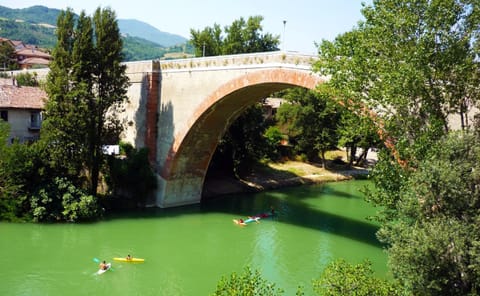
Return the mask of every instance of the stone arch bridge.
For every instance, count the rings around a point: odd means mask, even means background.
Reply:
[[[209,164],[218,143],[227,129],[245,109],[274,92],[295,86],[313,89],[326,79],[312,72],[311,66],[316,56],[284,52],[261,53],[160,61],[127,62],[127,72],[131,82],[128,94],[130,100],[124,114],[127,126],[123,139],[137,147],[148,147],[150,151],[150,161],[154,164],[158,182],[158,188],[155,195],[155,205],[161,207],[170,207],[197,203],[201,200],[203,185]]]
[[[228,128],[246,108],[267,97],[274,92],[295,86],[312,89],[327,79],[313,73],[311,67],[317,56],[286,52],[259,53],[173,60],[156,60],[127,62],[127,71],[131,84],[128,90],[129,101],[124,112],[121,116],[126,122],[126,129],[122,139],[138,148],[149,147],[150,161],[154,166],[158,182],[157,190],[154,197],[156,207],[169,207],[200,203],[204,181],[210,161],[220,139]],[[45,78],[49,70],[35,69],[39,78]]]

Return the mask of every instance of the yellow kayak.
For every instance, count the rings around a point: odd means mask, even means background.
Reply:
[[[140,258],[134,258],[128,259],[124,257],[117,257],[112,259],[116,260],[114,261],[129,262],[144,262],[144,259]]]

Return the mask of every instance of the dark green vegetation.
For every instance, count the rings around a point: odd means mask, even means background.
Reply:
[[[135,185],[142,186],[145,192],[154,187],[152,182],[148,183],[152,175],[144,151],[129,150],[125,160],[112,160],[108,162],[103,150],[104,145],[118,143],[123,123],[118,120],[116,114],[122,110],[123,104],[127,99],[126,94],[129,83],[122,60],[122,41],[114,13],[110,10],[97,9],[91,18],[82,13],[76,20],[74,14],[69,10],[60,14],[57,23],[57,42],[52,54],[54,59],[51,64],[45,88],[49,98],[45,108],[41,140],[30,145],[18,144],[0,146],[0,180],[4,185],[0,194],[0,214],[3,219],[13,220],[20,219],[32,219],[36,221],[78,221],[98,218],[102,213],[101,206],[108,204],[108,190],[98,191],[105,179],[109,180],[109,190],[116,193],[122,189],[119,182],[129,170],[143,171],[144,181]],[[8,132],[8,126],[2,122],[1,129],[2,143],[6,143]]]
[[[286,103],[281,105],[276,116],[264,119],[263,104],[260,102],[249,108],[230,126],[217,148],[210,165],[211,173],[216,170],[240,178],[249,173],[258,161],[266,159],[276,161],[286,157],[293,157],[297,155],[304,155],[307,160],[314,162],[321,160],[324,166],[326,165],[325,154],[328,150],[336,149],[338,144],[348,148],[351,156],[356,154],[356,149],[360,147],[365,151],[378,144],[379,139],[371,119],[362,119],[357,115],[333,100],[336,95],[334,88],[327,86],[323,86],[317,91],[308,91],[304,89],[296,88],[277,93],[271,96],[284,98]],[[264,17],[254,16],[247,19],[240,18],[222,30],[218,24],[201,30],[191,30],[191,42],[195,47],[196,56],[205,56],[273,51],[278,50],[279,36],[274,36],[268,33],[263,33],[261,23]],[[287,140],[292,146],[280,146],[280,140]],[[366,158],[366,153],[357,159],[357,165]],[[353,164],[355,157],[349,157],[349,165]],[[358,122],[363,122],[359,127]]]
[[[274,51],[278,50],[279,40],[279,36],[275,36],[269,33],[263,33],[263,28],[261,24],[263,16],[251,16],[246,20],[243,18],[233,21],[231,25],[225,27],[223,32],[219,24],[214,24],[213,27],[205,27],[202,31],[191,29],[191,36],[190,43],[195,47],[195,56],[212,56],[234,54]]]
[[[351,31],[339,36],[333,41],[323,41],[319,46],[319,60],[314,67],[319,73],[331,76],[331,80],[313,96],[290,93],[281,95],[293,104],[281,108],[277,118],[289,126],[286,130],[310,160],[322,153],[323,145],[345,145],[354,153],[354,147],[378,142],[371,133],[374,129],[381,136],[380,158],[371,175],[376,187],[367,192],[368,200],[382,209],[376,218],[383,224],[377,236],[386,246],[394,281],[391,285],[372,278],[367,266],[352,266],[339,261],[326,269],[322,279],[313,285],[321,295],[346,295],[354,293],[360,295],[478,295],[480,291],[480,205],[478,164],[480,160],[480,124],[467,115],[469,111],[480,106],[478,98],[480,81],[478,59],[480,51],[480,5],[479,1],[457,0],[435,1],[377,0],[362,10],[365,20]],[[335,123],[322,121],[329,106],[320,100],[327,90],[327,97],[343,105],[344,110],[357,110],[357,112],[341,112],[339,117],[329,115]],[[344,128],[337,129],[334,139],[328,131],[340,122],[345,123]],[[451,117],[458,119],[460,131],[452,132]],[[312,132],[307,123],[321,123],[322,128]],[[217,27],[203,31],[217,37]]]
[[[16,40],[20,40],[27,44],[35,45],[52,51],[56,44],[55,28],[57,19],[61,11],[57,9],[53,9],[42,6],[37,6],[21,9],[11,9],[0,5],[0,19],[1,37]],[[133,20],[119,20],[119,27],[122,33],[122,37],[124,44],[124,61],[131,61],[162,58],[167,53],[180,53],[186,51],[187,54],[193,52],[191,46],[186,45],[186,39],[179,36],[159,31],[148,24]],[[77,19],[78,15],[73,17]],[[23,20],[20,22],[15,20]]]
[[[467,116],[470,109],[479,106],[479,54],[480,2],[467,0],[424,1],[390,0],[374,0],[372,6],[365,6],[362,12],[365,18],[355,29],[319,45],[319,59],[315,66],[316,71],[332,78],[315,93],[295,90],[280,94],[289,103],[279,111],[278,122],[263,123],[256,106],[243,115],[241,120],[232,125],[215,155],[218,159],[231,159],[231,169],[237,175],[246,170],[245,166],[265,157],[275,158],[275,154],[255,147],[265,147],[286,134],[294,145],[294,154],[302,153],[310,160],[320,157],[328,147],[343,145],[349,148],[351,157],[357,147],[369,147],[378,143],[373,131],[378,131],[381,137],[379,161],[370,175],[376,187],[367,192],[368,200],[381,208],[377,218],[382,224],[377,237],[386,244],[394,283],[385,282],[372,278],[368,265],[352,266],[340,261],[327,268],[322,278],[314,284],[316,292],[329,295],[340,295],[352,290],[361,295],[403,294],[408,295],[478,295],[480,291],[480,199],[479,195],[480,125]],[[90,177],[95,175],[96,169],[88,165],[97,158],[73,158],[84,162],[66,162],[63,154],[40,157],[31,150],[33,146],[2,146],[0,157],[2,218],[10,218],[17,213],[29,212],[36,217],[45,217],[48,211],[55,212],[53,198],[42,193],[57,189],[70,204],[62,213],[65,217],[72,217],[70,209],[80,205],[89,213],[94,209],[87,194],[70,188],[69,180],[52,178],[52,173],[61,168],[66,176],[83,175],[91,195],[95,193]],[[197,55],[212,55],[275,50],[279,39],[261,32],[261,16],[246,20],[241,19],[225,29],[226,37],[218,25],[201,31],[191,31]],[[233,276],[219,284],[219,291],[250,291],[256,287],[240,284],[247,282],[266,288],[270,293],[279,293],[256,275],[248,271],[245,276]],[[82,79],[86,65],[75,65],[73,73],[81,83],[70,85],[59,80],[58,87],[74,87],[75,97],[87,97],[89,81]],[[54,146],[61,143],[65,153],[87,153],[89,145],[80,151],[63,138],[71,133],[65,131],[58,134],[58,140],[47,142]],[[460,131],[453,133],[448,118],[454,116],[460,121]],[[39,192],[35,186],[46,180],[50,182]],[[31,199],[24,193],[34,193],[41,198]],[[75,203],[70,202],[67,196],[74,196]],[[334,99],[340,106],[328,103]],[[36,212],[29,200],[35,201]],[[84,184],[77,179],[73,185]],[[46,159],[51,161],[39,166]]]
[[[478,71],[480,9],[478,1],[451,0],[447,1],[425,1],[381,0],[363,8],[364,21],[355,29],[339,36],[332,42],[324,41],[319,47],[320,58],[315,68],[323,74],[331,75],[330,83],[345,105],[377,111],[376,121],[386,145],[371,176],[376,188],[368,192],[368,200],[384,208],[377,218],[383,223],[378,236],[387,246],[391,271],[400,288],[405,294],[422,295],[477,295],[479,291],[480,273],[479,251],[480,239],[478,226],[480,217],[478,163],[480,157],[478,127],[473,127],[467,117],[467,111],[478,106],[479,77]],[[447,117],[457,116],[462,130],[452,134]]]
[[[17,67],[15,52],[14,48],[9,44],[6,42],[1,42],[0,45],[0,63],[2,70],[2,75],[6,74],[3,71]]]
[[[229,278],[225,277],[221,279],[217,285],[216,291],[211,296],[229,296],[252,295],[265,295],[270,296],[279,295],[283,294],[283,290],[276,288],[274,283],[270,283],[263,278],[258,270],[252,271],[250,267],[246,267],[242,274],[232,273]]]
[[[211,162],[210,166],[216,170],[222,170],[228,174],[238,177],[245,173],[250,169],[252,164],[256,162],[263,157],[267,152],[265,148],[269,146],[266,139],[263,135],[268,126],[263,119],[262,105],[259,103],[246,110],[229,128],[219,144]],[[223,31],[217,23],[212,27],[206,27],[203,31],[191,29],[191,38],[190,43],[195,47],[195,56],[210,56],[232,54],[262,52],[278,50],[279,36],[274,36],[268,33],[263,34],[261,22],[264,18],[260,16],[249,17],[248,20],[241,18],[234,21],[230,26],[226,26]]]
[[[314,292],[318,295],[326,295],[335,296],[352,295],[365,296],[369,295],[386,296],[390,296],[401,295],[398,291],[394,284],[388,281],[380,279],[374,277],[371,265],[368,261],[360,264],[352,265],[341,259],[339,259],[330,263],[325,269],[319,279],[314,280],[312,281]]]
[[[35,87],[39,86],[38,78],[36,73],[31,74],[30,72],[26,72],[24,73],[16,74],[15,79],[18,86],[30,86]]]

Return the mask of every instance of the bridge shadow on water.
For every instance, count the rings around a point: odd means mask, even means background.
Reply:
[[[309,198],[312,196],[302,197],[298,196],[286,197],[275,197],[275,190],[271,196],[268,192],[261,194],[265,194],[269,197],[263,199],[263,204],[259,205],[255,200],[255,196],[243,196],[241,201],[232,201],[239,204],[228,211],[224,209],[215,209],[215,204],[203,204],[200,206],[209,212],[216,211],[223,213],[231,214],[235,217],[245,217],[246,213],[250,209],[263,209],[267,211],[271,205],[276,209],[276,215],[272,218],[277,223],[283,223],[316,230],[325,233],[329,233],[367,244],[377,247],[384,247],[375,236],[379,226],[369,222],[365,216],[362,220],[346,217],[313,207],[307,203],[301,200]],[[324,193],[342,198],[358,198],[358,197],[343,191],[338,191],[331,188],[327,188]],[[307,190],[312,186],[305,186],[303,188]],[[261,211],[249,214],[254,215]],[[318,198],[330,198],[327,196]]]
[[[351,218],[313,207],[304,200],[312,198],[329,198],[333,196],[340,198],[358,198],[358,196],[343,190],[337,190],[328,186],[322,186],[322,194],[318,196],[319,192],[318,185],[305,185],[300,188],[276,190],[252,194],[244,194],[226,195],[211,199],[200,204],[166,209],[156,208],[150,208],[109,215],[106,220],[121,218],[149,218],[156,219],[176,217],[185,215],[217,213],[231,215],[232,219],[239,218],[245,218],[249,215],[254,215],[269,210],[272,205],[275,209],[276,213],[274,217],[264,218],[279,223],[283,223],[316,230],[323,233],[329,233],[381,248],[385,246],[376,239],[376,233],[379,227],[365,217],[357,218]],[[289,190],[295,190],[295,195],[290,196]]]

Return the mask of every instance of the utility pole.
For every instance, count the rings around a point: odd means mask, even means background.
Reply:
[[[284,20],[283,21],[283,42],[282,40],[283,51],[287,50],[286,49],[285,44],[285,32],[286,22],[288,21]]]

